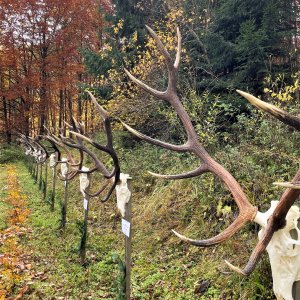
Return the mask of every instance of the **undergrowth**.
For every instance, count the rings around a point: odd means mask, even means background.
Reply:
[[[258,225],[249,224],[226,243],[212,248],[202,249],[182,243],[172,234],[171,228],[192,238],[206,238],[215,235],[230,224],[237,215],[237,208],[229,192],[218,179],[208,174],[192,179],[169,181],[154,178],[148,174],[146,170],[170,174],[189,170],[198,165],[197,159],[186,154],[169,152],[133,139],[126,133],[116,133],[115,138],[123,172],[132,175],[133,206],[132,235],[132,299],[219,299],[273,299],[271,273],[266,254],[251,276],[246,278],[231,272],[224,263],[225,259],[238,266],[244,266],[257,242]],[[124,257],[124,237],[120,231],[120,217],[116,209],[115,198],[104,204],[96,199],[91,200],[89,223],[89,236],[87,248],[87,266],[80,266],[78,254],[78,246],[81,236],[77,224],[83,219],[83,205],[77,178],[69,184],[69,200],[66,228],[64,232],[59,230],[60,211],[57,204],[63,197],[63,182],[57,182],[56,209],[54,213],[50,212],[49,206],[43,199],[42,194],[27,173],[23,164],[19,162],[18,167],[23,188],[30,200],[31,211],[30,224],[33,229],[32,238],[26,242],[27,247],[32,250],[36,267],[41,274],[40,280],[33,280],[29,290],[31,299],[116,299],[120,293],[120,262],[113,257]],[[299,147],[300,138],[297,133],[271,119],[253,115],[252,117],[240,116],[237,123],[232,126],[231,133],[225,132],[216,133],[215,139],[219,145],[209,149],[212,156],[229,170],[241,184],[252,203],[262,211],[268,210],[271,200],[278,199],[282,193],[281,189],[272,185],[274,181],[291,180],[298,167]],[[51,178],[48,182],[48,193],[51,189]],[[92,180],[98,186],[98,176]],[[85,164],[92,165],[89,160]]]

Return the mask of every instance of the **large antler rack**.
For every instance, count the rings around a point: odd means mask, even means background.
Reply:
[[[34,151],[34,147],[33,146],[28,139],[24,134],[19,133],[19,139],[17,139],[25,149],[26,154],[28,155],[32,155]]]
[[[40,141],[40,137],[32,138],[34,137],[27,137],[27,140],[31,145],[34,150],[33,155],[37,164],[42,164],[48,159],[49,155],[47,151],[43,145]]]
[[[168,102],[176,111],[184,127],[187,134],[187,140],[185,144],[181,145],[170,144],[147,136],[137,131],[123,122],[124,126],[134,135],[147,142],[161,147],[170,150],[181,152],[189,152],[198,157],[201,163],[197,169],[182,174],[174,175],[163,175],[150,172],[151,175],[166,179],[181,179],[194,177],[209,172],[221,179],[231,193],[239,209],[239,214],[233,223],[222,232],[216,236],[205,240],[193,240],[173,231],[180,239],[194,245],[202,247],[207,247],[215,245],[225,241],[233,235],[249,221],[253,221],[257,213],[257,207],[253,206],[234,177],[221,165],[210,156],[200,142],[191,121],[178,96],[176,87],[181,53],[181,37],[179,29],[177,29],[178,43],[178,47],[174,65],[170,55],[154,31],[147,26],[148,31],[156,42],[159,50],[163,56],[168,72],[168,85],[166,91],[159,91],[150,87],[125,70],[130,79],[147,92],[153,96]],[[228,263],[234,270],[246,275],[252,272],[275,231],[284,226],[284,217],[295,198],[300,193],[293,190],[288,190],[283,194],[282,199],[291,199],[287,206],[280,204],[270,219],[263,238],[256,246],[246,266],[243,270],[234,267]],[[298,172],[294,180],[300,177]],[[281,204],[287,200],[281,200]]]
[[[45,125],[44,127],[46,131],[48,133],[44,135],[43,138],[50,143],[50,147],[49,145],[48,150],[49,155],[52,154],[56,154],[57,161],[61,161],[61,152],[57,146],[57,145],[51,138],[51,133],[47,127]]]
[[[80,158],[79,162],[77,162],[71,152],[61,138],[55,136],[53,132],[52,132],[47,128],[46,127],[47,133],[46,137],[50,143],[54,144],[57,149],[59,147],[63,149],[67,156],[67,161],[63,161],[61,156],[61,152],[58,150],[59,155],[57,159],[56,164],[66,163],[70,167],[70,171],[64,176],[58,170],[58,175],[61,180],[66,181],[72,180],[80,171],[82,167],[83,159],[83,153],[80,149],[80,152],[79,150]],[[62,130],[60,130],[60,137],[62,134]]]
[[[242,270],[232,265],[228,262],[226,262],[232,269],[242,274],[247,275],[251,273],[260,259],[262,255],[273,236],[274,232],[285,227],[286,223],[286,217],[288,212],[299,196],[300,194],[299,184],[300,178],[300,167],[291,183],[274,183],[279,186],[287,187],[281,197],[278,204],[273,213],[268,220],[267,226],[264,230],[263,235],[253,251],[248,263],[244,269]],[[266,112],[273,116],[282,122],[300,131],[300,118],[289,114],[283,110],[269,103],[267,103],[243,91],[237,90],[237,92],[257,108]]]
[[[90,174],[96,172],[100,172],[106,180],[104,184],[95,192],[91,192],[86,190],[85,193],[91,197],[97,197],[107,188],[112,180],[112,184],[104,198],[100,200],[105,203],[110,197],[115,188],[119,181],[120,173],[120,168],[118,158],[116,153],[113,147],[113,140],[111,126],[109,117],[107,113],[98,103],[94,96],[88,91],[93,103],[95,106],[103,121],[105,131],[107,139],[106,145],[102,145],[96,142],[84,134],[84,126],[73,119],[72,126],[67,124],[70,130],[70,134],[74,135],[76,138],[76,142],[69,138],[67,138],[62,135],[59,136],[65,144],[70,147],[78,149],[82,151],[92,158],[94,163],[94,167],[87,171],[80,170],[80,173],[86,173]],[[110,172],[106,167],[91,150],[84,145],[83,141],[87,142],[97,149],[108,154],[113,159],[114,168]],[[70,129],[73,127],[73,130]]]

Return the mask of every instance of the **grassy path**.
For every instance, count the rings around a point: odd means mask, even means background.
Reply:
[[[0,299],[21,299],[24,293],[26,293],[28,289],[27,281],[34,277],[34,272],[32,272],[32,268],[30,252],[26,251],[22,245],[22,239],[29,238],[30,234],[30,230],[26,223],[28,217],[30,213],[28,206],[27,198],[21,191],[20,184],[17,176],[17,172],[14,166],[8,165],[7,167],[1,166],[2,171],[0,179],[3,183],[0,196],[1,196],[1,200],[0,204],[1,208],[0,247],[1,252],[0,257]]]
[[[60,217],[60,212],[57,202],[55,213],[51,212],[48,204],[43,199],[43,195],[23,164],[19,164],[2,166],[2,170],[9,170],[0,173],[0,181],[2,188],[0,192],[0,220],[1,240],[7,231],[11,230],[9,217],[15,208],[7,199],[11,198],[11,193],[18,191],[24,201],[24,213],[26,217],[20,221],[20,231],[16,233],[18,237],[18,249],[22,249],[16,256],[24,257],[28,256],[31,261],[20,262],[15,258],[17,272],[11,271],[18,276],[10,279],[10,283],[6,285],[0,280],[0,300],[9,299],[93,299],[116,299],[113,278],[114,274],[117,270],[117,265],[113,260],[111,252],[104,252],[105,240],[91,241],[92,248],[89,253],[90,260],[87,267],[80,266],[78,252],[80,237],[77,221],[69,222],[65,232],[59,231]],[[6,184],[10,172],[14,174],[14,180],[10,186]],[[1,253],[11,252],[2,242]],[[62,192],[58,189],[58,198],[62,196]],[[5,269],[0,259],[3,274]],[[100,253],[97,258],[94,253]],[[2,273],[1,280],[4,278]]]

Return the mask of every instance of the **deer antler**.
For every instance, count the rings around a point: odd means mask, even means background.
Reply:
[[[193,171],[177,175],[163,175],[152,173],[154,175],[159,177],[171,179],[188,178],[200,175],[206,172],[210,172],[219,177],[229,189],[234,199],[238,206],[240,212],[238,217],[230,226],[217,236],[206,240],[193,240],[186,238],[175,232],[180,238],[195,245],[205,247],[217,244],[226,240],[242,227],[247,222],[253,220],[256,214],[257,208],[251,205],[239,184],[229,172],[222,166],[215,161],[207,152],[201,144],[197,136],[196,132],[188,115],[178,97],[176,88],[180,58],[181,44],[181,36],[178,28],[177,30],[178,40],[178,48],[174,65],[169,54],[156,34],[151,28],[147,27],[148,30],[157,43],[159,49],[164,57],[166,66],[168,70],[168,85],[166,90],[162,92],[154,89],[143,83],[132,75],[126,69],[125,71],[132,81],[154,96],[170,103],[176,111],[184,127],[187,134],[187,142],[182,145],[175,145],[160,141],[147,136],[135,130],[124,123],[125,127],[132,133],[142,139],[150,143],[170,150],[182,152],[191,152],[199,158],[201,163],[199,167]]]
[[[227,264],[234,270],[245,275],[250,274],[254,269],[271,239],[274,233],[278,230],[283,228],[286,224],[286,216],[289,210],[296,200],[300,194],[299,186],[300,174],[300,168],[292,180],[292,183],[278,183],[276,184],[287,188],[282,195],[278,204],[273,213],[268,220],[263,236],[258,243],[253,251],[251,256],[245,268],[242,270],[232,265],[226,261]],[[237,90],[238,93],[249,101],[253,105],[262,110],[270,114],[278,119],[282,122],[293,127],[298,130],[300,130],[300,119],[296,117],[291,115],[284,111],[271,104],[265,102],[243,91]]]
[[[85,192],[91,197],[95,197],[101,194],[109,184],[110,179],[114,178],[113,182],[107,194],[101,201],[104,202],[108,200],[116,186],[119,181],[120,171],[119,163],[118,158],[115,151],[113,147],[113,142],[110,121],[109,117],[107,113],[98,103],[93,95],[89,92],[88,92],[96,108],[100,115],[103,120],[105,132],[107,137],[107,145],[101,145],[90,138],[86,137],[84,134],[83,126],[79,123],[73,120],[73,130],[70,130],[70,133],[76,137],[77,142],[75,142],[62,136],[60,136],[65,144],[71,147],[79,149],[88,155],[92,158],[94,162],[94,166],[91,170],[87,171],[79,171],[85,173],[92,173],[98,171],[107,179],[103,186],[96,192],[92,193],[88,191]],[[105,166],[97,157],[93,152],[84,145],[83,140],[89,143],[96,148],[110,155],[113,160],[114,166],[113,170],[110,172]]]
[[[26,138],[31,141],[31,144],[35,150],[39,152],[39,155],[36,156],[36,161],[38,164],[42,164],[46,161],[49,156],[49,155],[46,149],[42,144],[40,141],[41,137],[39,136],[35,138],[29,137]]]
[[[253,220],[257,212],[257,208],[250,203],[247,198],[241,187],[232,175],[222,166],[213,159],[207,152],[200,142],[191,121],[180,100],[177,94],[176,88],[181,51],[181,36],[178,28],[177,30],[178,42],[178,47],[175,62],[173,65],[170,55],[156,34],[151,28],[147,27],[148,31],[155,40],[161,53],[164,57],[165,62],[168,72],[168,85],[165,91],[158,91],[150,87],[136,78],[126,70],[125,71],[132,81],[149,93],[154,96],[170,103],[177,113],[184,127],[187,134],[187,140],[185,144],[181,145],[175,145],[160,141],[147,136],[135,130],[129,126],[123,123],[128,130],[136,136],[152,144],[171,150],[181,152],[188,152],[192,153],[200,159],[200,166],[194,170],[183,174],[175,175],[163,175],[152,173],[151,174],[162,178],[173,179],[189,178],[200,175],[207,172],[210,172],[221,179],[230,191],[239,209],[239,214],[236,220],[220,234],[209,239],[203,240],[195,240],[185,237],[174,231],[173,232],[181,239],[197,246],[206,247],[212,246],[220,243],[228,239],[248,222]]]
[[[68,181],[73,179],[79,172],[82,166],[83,160],[83,154],[81,150],[79,151],[80,153],[80,161],[76,163],[75,159],[72,154],[66,146],[64,142],[53,134],[49,129],[48,131],[47,138],[50,142],[55,144],[60,147],[64,150],[68,157],[67,162],[61,160],[61,155],[58,156],[60,156],[57,161],[57,163],[67,163],[71,168],[71,169],[64,177],[59,171],[58,174],[59,178],[64,181]]]

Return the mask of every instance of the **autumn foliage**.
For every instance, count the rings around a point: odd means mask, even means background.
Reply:
[[[0,260],[0,300],[9,299],[9,297],[15,290],[16,285],[24,280],[28,276],[27,273],[31,268],[31,264],[28,263],[27,256],[20,245],[20,237],[29,232],[24,226],[26,220],[31,211],[27,207],[27,200],[25,195],[21,194],[18,180],[16,174],[16,170],[13,166],[8,168],[7,183],[8,195],[4,200],[9,207],[6,213],[6,222],[8,227],[0,232],[0,247],[1,251]],[[25,292],[27,288],[25,284],[21,291],[21,292]]]
[[[44,125],[56,128],[62,125],[64,120],[69,119],[71,114],[81,117],[83,108],[80,99],[80,93],[77,82],[84,82],[89,80],[84,70],[81,50],[87,47],[97,51],[101,43],[101,29],[103,25],[103,12],[110,9],[110,3],[106,0],[99,1],[95,0],[68,0],[64,1],[56,0],[22,0],[18,1],[12,0],[0,0],[0,107],[2,115],[1,119],[0,130],[9,143],[13,134],[18,131],[29,134],[41,134],[44,130]]]

